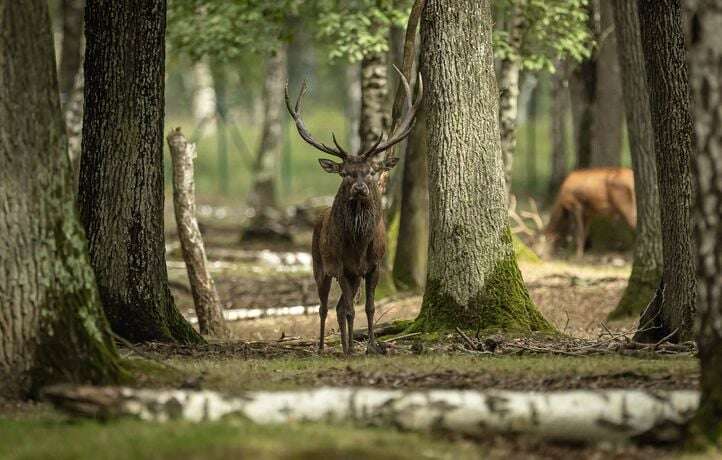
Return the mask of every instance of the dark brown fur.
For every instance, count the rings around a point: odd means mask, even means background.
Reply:
[[[362,278],[366,281],[366,313],[368,325],[370,346],[375,346],[373,323],[375,311],[374,293],[378,280],[379,268],[385,254],[385,227],[381,205],[381,194],[378,188],[378,176],[386,166],[380,167],[358,157],[350,157],[342,164],[337,164],[338,172],[344,177],[331,208],[322,214],[314,229],[312,248],[314,274],[320,296],[320,327],[319,350],[324,348],[325,322],[328,309],[328,296],[332,278],[338,279],[342,294],[336,308],[344,353],[350,354],[353,349],[354,300]],[[354,192],[354,186],[359,190],[368,190],[366,195]]]

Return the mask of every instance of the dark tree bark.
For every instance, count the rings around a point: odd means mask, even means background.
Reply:
[[[427,145],[428,139],[424,112],[423,108],[417,113],[414,127],[407,143],[403,166],[402,195],[400,206],[399,227],[394,260],[393,273],[395,285],[401,290],[419,291],[423,289],[426,274],[428,245],[428,208],[429,204],[428,191]]]
[[[695,274],[693,254],[691,207],[692,189],[690,163],[695,150],[692,115],[690,109],[690,97],[684,41],[681,23],[681,9],[679,0],[640,0],[638,4],[641,35],[644,53],[652,123],[654,134],[661,209],[663,264],[662,280],[651,302],[641,315],[639,332],[634,336],[637,341],[653,342],[671,334],[673,340],[685,341],[693,338],[693,320],[695,313]]]
[[[552,159],[550,179],[548,189],[548,196],[550,201],[554,199],[559,188],[567,173],[567,155],[568,147],[567,118],[569,110],[569,97],[567,72],[565,63],[558,63],[556,66],[556,72],[552,75],[551,84],[551,120],[550,124],[552,147],[551,157]]]
[[[0,1],[0,111],[0,222],[0,338],[0,396],[24,396],[47,384],[62,382],[110,384],[121,376],[119,361],[99,299],[93,272],[89,263],[85,238],[76,214],[72,177],[66,152],[64,128],[60,110],[53,46],[47,2],[43,0],[31,0],[27,2]]]
[[[508,223],[503,163],[499,132],[498,95],[493,63],[491,2],[487,0],[428,0],[424,11],[421,38],[421,72],[426,80],[424,100],[429,151],[430,239],[426,288],[422,308],[413,328],[423,330],[441,330],[455,327],[528,331],[552,329],[530,300],[515,258]]]
[[[82,59],[83,37],[83,20],[84,0],[61,0],[62,28],[62,38],[60,54],[59,73],[58,72],[61,103],[65,111],[65,105],[69,100],[75,84],[77,74],[81,71]]]
[[[599,20],[600,26],[598,39],[599,48],[596,52],[597,92],[596,103],[594,110],[593,140],[590,165],[594,167],[605,166],[621,166],[622,138],[622,130],[624,118],[624,102],[622,96],[622,91],[619,62],[617,57],[618,53],[612,2],[608,0],[598,0],[596,7],[599,12]]]
[[[266,61],[266,66],[263,95],[264,115],[261,139],[253,170],[253,183],[248,200],[249,207],[255,210],[255,215],[260,217],[266,209],[274,209],[279,206],[277,182],[283,144],[281,116],[284,102],[284,89],[287,73],[287,55],[286,48],[282,46],[271,54]]]
[[[572,73],[571,84],[575,145],[577,159],[576,164],[577,169],[601,166],[619,166],[621,159],[622,107],[619,68],[616,56],[616,43],[611,6],[609,0],[590,0],[587,6],[589,28],[598,45],[591,56],[578,65]]]
[[[722,222],[719,209],[722,198],[722,89],[722,4],[713,0],[687,0],[685,4],[690,14],[690,30],[688,43],[692,96],[694,103],[696,137],[698,148],[694,169],[696,197],[694,218],[697,255],[697,340],[702,371],[701,386],[702,394],[700,406],[695,422],[695,432],[722,448],[722,383],[720,371],[722,367]]]
[[[95,270],[101,298],[113,331],[131,341],[165,341],[198,342],[203,340],[183,318],[176,308],[168,287],[163,230],[163,118],[164,112],[165,0],[131,0],[124,2],[112,2],[108,0],[89,0],[86,9],[85,109],[79,195],[80,214],[89,240],[91,264]]]
[[[615,29],[619,48],[618,54],[622,76],[628,135],[634,173],[637,220],[636,235],[632,270],[627,287],[622,298],[616,308],[610,315],[610,319],[639,315],[652,298],[662,274],[662,241],[660,223],[660,207],[655,153],[644,57],[641,42],[637,5],[635,1],[625,0],[614,0]]]

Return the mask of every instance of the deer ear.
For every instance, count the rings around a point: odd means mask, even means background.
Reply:
[[[397,157],[393,157],[386,159],[382,164],[382,169],[387,171],[390,170],[398,164],[399,158]]]
[[[331,173],[340,173],[341,169],[341,164],[327,159],[320,159],[318,160],[321,166],[326,172]]]

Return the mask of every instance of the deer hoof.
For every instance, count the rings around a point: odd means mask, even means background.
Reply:
[[[387,355],[387,349],[386,344],[379,342],[373,341],[369,341],[367,345],[366,354],[369,355]]]

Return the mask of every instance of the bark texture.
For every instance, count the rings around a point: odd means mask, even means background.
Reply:
[[[182,317],[176,308],[168,287],[163,228],[163,118],[164,112],[165,0],[131,0],[119,3],[108,0],[88,0],[86,10],[85,109],[79,195],[80,214],[89,242],[91,263],[96,273],[100,295],[113,331],[131,341],[165,341],[198,342],[203,340]]]
[[[249,392],[240,397],[230,397],[212,391],[150,390],[123,388],[55,387],[46,391],[46,397],[59,408],[75,415],[98,417],[100,413],[107,418],[129,417],[158,422],[177,420],[204,422],[235,416],[244,418],[259,424],[270,424],[314,422],[339,423],[350,422],[364,426],[394,427],[409,431],[450,433],[478,437],[488,436],[489,432],[532,434],[543,438],[581,442],[618,442],[641,438],[651,442],[667,442],[679,440],[683,427],[698,405],[698,394],[694,391],[649,392],[632,390],[583,391],[540,393],[531,392],[454,390],[406,391],[363,388],[324,388],[302,391],[270,392]]]
[[[401,290],[419,291],[423,289],[425,280],[427,265],[429,222],[428,209],[429,203],[427,153],[428,138],[425,117],[423,108],[417,113],[414,127],[407,143],[403,166],[402,195],[400,206],[399,225],[393,269],[394,284]]]
[[[722,448],[722,382],[720,378],[722,366],[722,217],[720,211],[722,204],[722,33],[722,4],[713,0],[689,0],[685,3],[690,13],[690,31],[688,43],[692,96],[694,103],[695,127],[698,150],[694,167],[696,202],[694,210],[697,270],[697,340],[702,370],[701,397],[700,408],[695,422],[698,433]]]
[[[192,106],[195,124],[200,131],[204,134],[210,134],[214,132],[216,128],[216,124],[211,121],[216,115],[216,97],[212,73],[207,62],[201,61],[194,64],[192,72],[193,78],[193,85]]]
[[[64,111],[66,104],[69,100],[74,87],[75,87],[76,77],[82,71],[84,0],[61,0],[62,28],[62,37],[58,77],[59,81],[59,87],[61,98],[61,104]]]
[[[68,155],[70,159],[74,188],[77,191],[82,149],[82,135],[84,104],[84,73],[81,69],[76,75],[75,84],[65,105],[63,113],[66,131],[68,148]]]
[[[255,212],[256,217],[262,215],[263,211],[270,208],[277,208],[279,204],[278,198],[277,181],[283,146],[282,125],[281,120],[284,97],[284,89],[287,73],[287,52],[285,47],[281,46],[267,58],[263,94],[264,113],[262,133],[259,148],[253,170],[253,183],[248,200],[248,204]]]
[[[644,56],[642,49],[637,6],[636,2],[627,0],[614,0],[615,29],[619,50],[618,54],[621,71],[626,115],[628,136],[634,174],[637,222],[632,271],[623,296],[616,308],[610,315],[610,319],[632,316],[638,316],[649,303],[653,296],[662,274],[662,242],[660,222],[660,206],[655,152]]]
[[[346,98],[345,109],[345,117],[348,123],[347,134],[347,144],[351,152],[357,152],[361,149],[360,134],[361,89],[360,65],[356,63],[346,65],[345,70]]]
[[[656,341],[673,333],[673,340],[687,341],[693,338],[693,319],[695,315],[695,276],[691,210],[692,191],[691,176],[691,159],[695,152],[692,114],[690,110],[690,95],[683,34],[681,24],[681,9],[679,0],[641,0],[638,4],[641,35],[645,58],[652,124],[654,133],[658,177],[661,209],[663,264],[662,280],[651,302],[641,315],[639,332],[635,336],[636,341]]]
[[[24,396],[46,384],[61,382],[84,382],[109,383],[117,380],[121,373],[117,356],[100,303],[93,272],[89,264],[86,241],[77,217],[59,102],[57,77],[47,2],[41,0],[19,1],[0,1],[0,96],[0,195],[0,372],[0,396]]]
[[[518,59],[506,58],[501,60],[499,71],[499,123],[504,170],[504,175],[507,195],[512,193],[511,185],[512,181],[513,157],[517,140],[516,132],[518,115],[518,106],[521,64]],[[524,20],[519,2],[511,2],[507,28],[509,46],[518,50],[521,46],[521,40],[524,24]]]
[[[556,65],[556,71],[551,78],[551,116],[550,125],[552,146],[551,159],[551,171],[548,189],[548,196],[550,200],[553,200],[557,192],[567,173],[567,155],[568,147],[567,118],[569,111],[569,100],[568,79],[566,66],[563,62]]]
[[[194,172],[193,162],[196,157],[196,145],[189,143],[178,128],[170,133],[167,139],[172,160],[173,170],[173,196],[175,216],[181,248],[187,271],[199,327],[201,334],[210,335],[217,337],[226,337],[230,334],[223,317],[223,309],[213,280],[207,267],[207,260],[204,244],[197,220],[196,215]]]
[[[370,147],[382,133],[388,133],[390,125],[390,116],[388,108],[388,56],[384,53],[371,53],[364,57],[361,64],[361,116],[359,126],[362,150]]]
[[[499,134],[498,100],[491,42],[491,10],[489,1],[467,0],[430,0],[426,5],[422,22],[421,72],[428,83],[424,98],[429,153],[430,239],[426,288],[421,311],[413,327],[422,330],[448,329],[453,327],[529,331],[552,329],[534,305],[523,282],[513,251],[506,206],[506,192]]]

